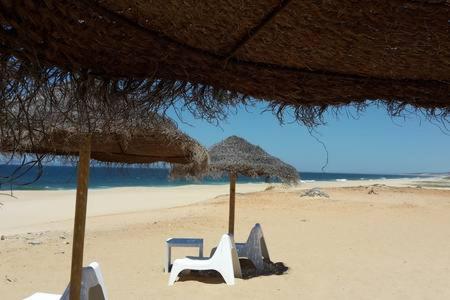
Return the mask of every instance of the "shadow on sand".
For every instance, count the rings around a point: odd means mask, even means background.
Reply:
[[[274,263],[270,261],[265,261],[266,266],[264,272],[258,272],[253,264],[250,260],[243,258],[239,258],[242,274],[242,279],[247,280],[252,278],[261,276],[282,275],[287,272],[288,268],[284,263],[280,262]],[[186,270],[181,273],[178,281],[183,282],[191,281],[195,281],[210,284],[226,284],[219,272],[212,270],[199,271],[193,270],[192,271]]]

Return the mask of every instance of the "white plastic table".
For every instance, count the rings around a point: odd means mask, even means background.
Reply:
[[[166,255],[165,268],[164,268],[166,273],[168,273],[170,268],[171,262],[171,248],[174,247],[194,247],[199,248],[199,257],[203,257],[203,239],[197,238],[170,238],[166,240]]]

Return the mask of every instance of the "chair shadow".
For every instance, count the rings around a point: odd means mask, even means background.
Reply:
[[[285,263],[278,262],[276,263],[271,262],[267,262],[269,269],[262,273],[257,271],[255,267],[252,262],[248,259],[244,258],[239,258],[240,263],[242,272],[242,280],[248,280],[253,278],[262,276],[281,275],[288,271],[288,267],[283,264]],[[226,284],[226,283],[220,273],[214,270],[207,270],[201,271],[193,270],[189,271],[185,270],[180,275],[178,281],[183,282],[193,281],[200,282],[208,284]]]
[[[199,271],[192,270],[188,272],[183,271],[181,274],[180,278],[177,280],[180,282],[184,282],[193,281],[200,282],[208,284],[226,284],[223,278],[220,274],[220,273],[214,270],[211,270]]]
[[[243,280],[248,280],[256,277],[267,276],[272,276],[274,275],[279,276],[285,274],[289,269],[284,263],[280,262],[275,263],[269,260],[264,260],[266,266],[264,271],[258,271],[254,265],[251,260],[244,258],[239,258]]]

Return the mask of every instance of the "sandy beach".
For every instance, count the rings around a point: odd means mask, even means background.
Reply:
[[[328,182],[310,182],[289,188],[279,185],[269,189],[269,184],[237,184],[235,241],[244,242],[252,226],[258,222],[262,225],[272,261],[285,263],[290,268],[286,274],[238,280],[236,286],[228,287],[220,280],[204,282],[190,279],[177,281],[174,287],[167,287],[168,274],[163,273],[164,241],[169,237],[201,237],[205,239],[206,254],[216,245],[221,235],[226,232],[228,213],[228,185],[197,185],[157,188],[122,188],[89,190],[89,197],[85,257],[85,262],[98,261],[102,268],[110,299],[185,299],[187,294],[191,299],[272,299],[276,297],[289,299],[450,299],[450,195],[449,182],[439,179],[416,180],[392,179],[388,180]],[[4,195],[0,196],[0,280],[0,299],[21,299],[37,291],[61,293],[69,282],[71,250],[71,232],[75,191],[59,191],[16,191],[13,198]],[[331,197],[327,198],[300,197],[304,190],[318,186]],[[190,249],[175,249],[173,255],[178,258],[196,253]]]

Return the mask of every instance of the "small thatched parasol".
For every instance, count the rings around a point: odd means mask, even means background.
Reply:
[[[260,147],[252,144],[242,138],[235,136],[231,136],[221,142],[214,145],[209,149],[210,164],[207,172],[202,175],[207,176],[220,177],[225,175],[229,175],[230,181],[229,229],[229,233],[234,234],[235,196],[235,190],[236,180],[238,175],[253,177],[278,178],[284,183],[293,184],[297,183],[299,176],[297,170],[292,166],[285,163],[279,159],[270,155]],[[183,176],[185,172],[184,167],[180,166],[176,166],[172,171],[172,176],[177,177]]]
[[[163,0],[145,1],[117,0],[48,0],[44,1],[0,0],[0,77],[3,81],[0,86],[11,86],[12,82],[21,83],[29,88],[12,92],[23,99],[33,86],[51,87],[55,82],[68,80],[77,83],[70,87],[80,92],[80,83],[86,84],[91,93],[98,94],[106,103],[111,93],[134,98],[153,107],[170,104],[179,99],[184,99],[188,107],[205,117],[212,117],[221,112],[220,106],[245,101],[247,96],[270,101],[269,107],[280,116],[287,107],[293,108],[294,116],[308,124],[314,123],[329,107],[351,104],[364,108],[366,100],[379,101],[385,104],[391,114],[395,115],[411,106],[424,110],[432,116],[448,116],[450,108],[450,42],[448,30],[448,17],[450,5],[448,0],[373,0],[369,1],[337,0],[324,1],[264,0],[230,1]],[[75,95],[71,101],[82,101]]]
[[[65,123],[57,124],[57,128],[50,128],[49,126],[16,128],[10,131],[8,135],[1,135],[0,152],[18,154],[31,153],[53,155],[79,156],[78,167],[76,201],[73,241],[72,263],[70,285],[70,299],[79,299],[81,283],[86,213],[89,171],[90,158],[106,163],[135,164],[162,162],[185,164],[188,171],[194,175],[202,170],[207,166],[208,158],[206,150],[196,141],[179,131],[170,120],[159,117],[153,116],[153,122],[147,124],[145,128],[140,129],[133,126],[122,128],[117,134],[110,130],[106,133],[102,133],[97,130],[93,132],[81,133],[68,125],[67,118]],[[34,122],[41,124],[47,123],[42,119],[34,115]],[[50,117],[59,114],[49,114]]]

